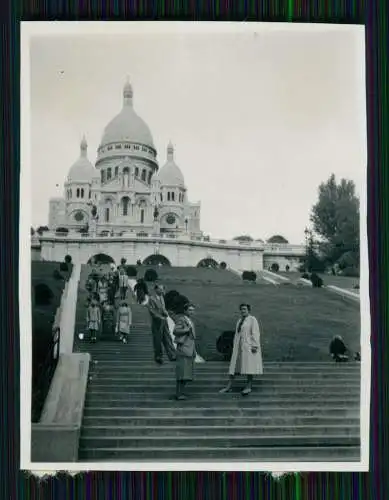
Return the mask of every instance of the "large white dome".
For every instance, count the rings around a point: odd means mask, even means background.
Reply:
[[[95,177],[99,175],[97,170],[94,167],[92,163],[88,160],[87,155],[87,143],[84,137],[81,142],[80,149],[80,156],[78,160],[73,164],[69,171],[67,180],[70,182],[89,182]]]
[[[174,150],[173,146],[170,142],[167,148],[167,161],[161,169],[157,177],[162,187],[163,186],[178,186],[183,187],[185,186],[184,177],[180,169],[176,164],[174,160]]]
[[[109,122],[104,131],[100,146],[102,147],[111,143],[126,142],[126,141],[145,145],[154,148],[153,139],[149,128],[142,118],[139,117],[134,110],[132,101],[133,93],[131,85],[127,82],[123,91],[123,107],[120,113]]]

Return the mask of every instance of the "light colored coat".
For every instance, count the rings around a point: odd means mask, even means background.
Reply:
[[[116,329],[119,333],[128,334],[130,333],[130,329],[132,322],[132,313],[131,309],[127,306],[120,306],[117,312],[117,318]]]
[[[241,331],[238,333],[238,327],[240,320],[236,323],[236,329],[234,338],[233,351],[230,363],[229,372],[230,375],[237,373],[244,375],[257,375],[263,373],[263,364],[260,340],[260,333],[257,319],[254,316],[248,315],[241,326]],[[256,347],[257,351],[255,354],[251,352],[252,347]]]

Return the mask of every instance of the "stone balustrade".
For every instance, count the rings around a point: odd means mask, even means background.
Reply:
[[[264,243],[255,241],[228,240],[211,238],[204,236],[199,236],[182,233],[166,233],[156,234],[141,232],[124,232],[120,234],[98,234],[94,235],[86,233],[81,233],[77,231],[69,231],[69,233],[47,232],[43,233],[39,240],[63,241],[64,239],[75,241],[94,241],[99,240],[104,241],[108,240],[123,241],[151,241],[156,242],[160,241],[165,242],[169,241],[180,242],[190,242],[205,246],[219,247],[248,248],[269,254],[276,255],[290,255],[301,256],[305,255],[306,250],[304,245]]]

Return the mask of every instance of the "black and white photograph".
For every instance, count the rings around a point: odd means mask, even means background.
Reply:
[[[21,443],[22,468],[36,471],[129,470],[165,470],[368,471],[370,384],[370,317],[366,203],[367,150],[364,30],[363,26],[244,23],[25,22],[21,24],[21,189],[20,216]]]

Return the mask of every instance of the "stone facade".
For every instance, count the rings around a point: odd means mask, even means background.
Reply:
[[[59,236],[54,233],[45,233],[41,236],[34,236],[33,249],[35,258],[50,261],[62,261],[67,254],[71,255],[74,263],[86,264],[93,257],[100,254],[108,255],[117,265],[123,257],[127,259],[128,264],[135,264],[137,260],[145,261],[149,256],[160,255],[167,259],[172,266],[196,266],[205,259],[211,259],[218,264],[225,262],[227,266],[238,271],[245,270],[251,270],[260,271],[269,267],[274,262],[278,262],[281,270],[285,270],[287,262],[291,271],[296,270],[299,264],[299,259],[305,255],[305,246],[289,245],[270,245],[254,243],[240,243],[236,241],[211,240],[201,237],[191,237],[183,235],[179,237],[165,236],[156,237],[150,236],[125,235],[118,237],[84,237],[78,233],[74,232],[64,236]],[[38,255],[38,246],[40,251]]]
[[[133,106],[133,93],[131,85],[127,82],[123,91],[123,106],[121,111],[105,128],[97,154],[97,159],[94,166],[87,157],[87,143],[85,138],[81,141],[79,158],[70,169],[64,185],[64,198],[51,198],[49,209],[49,226],[53,231],[59,227],[88,232],[92,216],[92,208],[96,213],[95,221],[97,234],[108,234],[120,235],[127,231],[150,234],[170,233],[175,235],[182,234],[201,235],[200,222],[201,204],[189,202],[183,174],[175,162],[173,145],[168,143],[166,163],[159,169],[156,151],[151,133],[147,125],[135,112]]]

